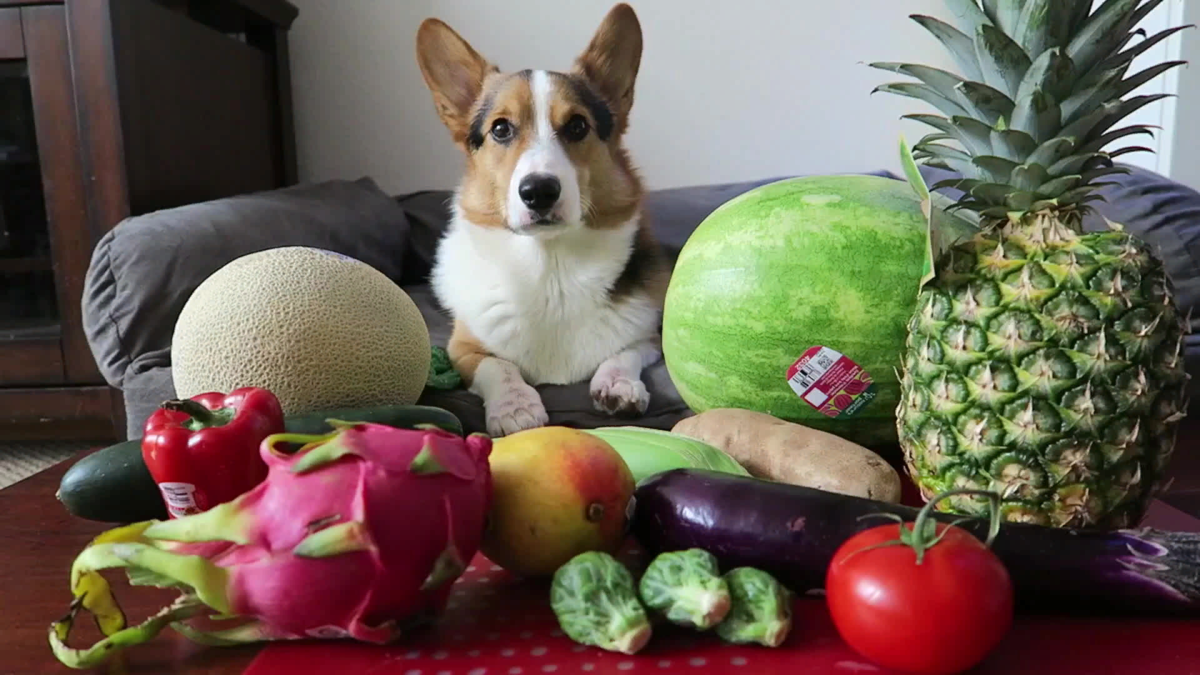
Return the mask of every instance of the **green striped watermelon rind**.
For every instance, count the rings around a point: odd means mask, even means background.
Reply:
[[[724,407],[751,409],[841,436],[867,447],[896,446],[895,409],[900,400],[897,373],[903,353],[907,322],[914,310],[926,251],[928,226],[916,194],[905,182],[877,176],[847,175],[783,179],[754,189],[727,201],[700,224],[681,250],[668,288],[663,321],[663,354],[670,376],[684,402],[695,412]],[[786,369],[811,345],[825,345],[847,356],[874,377],[874,397],[849,416],[827,417],[798,397],[786,382]]]

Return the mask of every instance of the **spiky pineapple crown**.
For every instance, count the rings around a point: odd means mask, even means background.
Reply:
[[[1167,29],[1149,37],[1137,26],[1163,0],[1108,0],[1091,13],[1092,0],[981,0],[945,0],[955,25],[925,15],[910,16],[946,46],[963,75],[923,65],[877,62],[870,66],[915,77],[918,81],[880,85],[876,90],[922,100],[939,109],[945,116],[921,114],[904,115],[937,129],[914,146],[914,157],[930,165],[955,171],[962,177],[938,183],[933,188],[954,187],[966,192],[955,207],[977,212],[987,221],[1053,209],[1066,222],[1079,226],[1086,203],[1103,198],[1093,192],[1108,184],[1098,179],[1129,170],[1113,163],[1121,155],[1151,149],[1137,146],[1111,152],[1103,150],[1115,140],[1137,134],[1152,134],[1150,125],[1115,126],[1135,111],[1169,95],[1165,94],[1126,96],[1154,78],[1186,61],[1169,61],[1126,76],[1135,58],[1188,25]],[[1128,45],[1139,33],[1144,39],[1133,47]]]

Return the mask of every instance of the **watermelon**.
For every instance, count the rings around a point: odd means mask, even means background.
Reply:
[[[717,408],[744,408],[832,433],[874,449],[896,445],[895,410],[900,398],[897,374],[906,336],[906,324],[914,311],[926,244],[926,228],[918,196],[906,182],[883,177],[848,175],[785,179],[751,190],[722,205],[701,223],[682,248],[667,291],[663,321],[663,354],[669,375],[685,403],[696,412]]]

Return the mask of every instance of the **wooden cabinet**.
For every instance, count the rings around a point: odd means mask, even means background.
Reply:
[[[175,206],[295,184],[296,172],[286,34],[298,10],[283,0],[0,0],[0,439],[29,436],[110,438],[125,433],[120,395],[100,375],[81,328],[81,296],[92,249],[102,235],[125,217]]]

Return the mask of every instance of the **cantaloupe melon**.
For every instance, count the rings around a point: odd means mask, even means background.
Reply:
[[[382,272],[354,258],[316,248],[282,247],[245,255],[225,265],[200,284],[184,306],[175,326],[172,348],[172,373],[177,396],[186,397],[208,391],[227,392],[242,386],[264,387],[275,393],[287,415],[345,406],[403,405],[415,403],[424,388],[430,368],[431,350],[427,325],[413,300]]]

